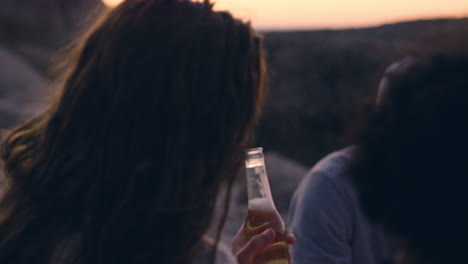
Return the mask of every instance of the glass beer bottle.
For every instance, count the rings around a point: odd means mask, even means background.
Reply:
[[[255,257],[254,263],[271,264],[290,264],[289,257],[289,250],[288,245],[285,240],[286,236],[286,230],[284,222],[281,217],[276,208],[273,201],[266,171],[263,152],[263,148],[254,148],[246,151],[246,170],[248,197],[248,213],[245,225],[245,230],[248,241],[255,235],[259,234],[271,227],[276,233],[274,241],[263,251]]]

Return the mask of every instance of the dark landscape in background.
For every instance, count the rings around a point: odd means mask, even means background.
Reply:
[[[271,82],[269,95],[258,134],[258,143],[268,151],[275,150],[307,166],[311,166],[322,157],[331,151],[338,149],[351,143],[351,133],[362,114],[364,103],[373,102],[380,79],[387,66],[393,62],[409,55],[426,56],[433,54],[459,54],[468,52],[468,19],[446,19],[442,20],[415,21],[362,29],[285,32],[266,32],[265,37],[271,75]]]
[[[350,144],[350,130],[359,118],[362,104],[373,100],[380,77],[389,64],[408,55],[425,55],[435,53],[460,53],[468,50],[468,19],[446,19],[408,22],[363,29],[335,30],[264,32],[271,74],[270,91],[258,133],[258,143],[267,151],[274,151],[310,167],[326,153]],[[28,115],[31,111],[24,111],[32,102],[36,105],[47,101],[44,97],[51,92],[37,77],[42,77],[44,83],[48,83],[50,75],[48,69],[52,64],[55,54],[104,7],[99,0],[64,1],[52,0],[2,0],[0,11],[0,109],[0,127],[11,126],[16,120]]]

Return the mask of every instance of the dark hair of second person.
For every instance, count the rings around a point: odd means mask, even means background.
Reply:
[[[419,61],[408,74],[393,78],[387,92],[385,100],[371,115],[359,138],[355,157],[350,168],[351,177],[358,191],[363,208],[372,222],[383,226],[397,236],[405,246],[400,262],[408,264],[468,263],[468,252],[466,248],[468,232],[468,158],[468,57],[446,57],[438,56],[426,61]]]
[[[59,95],[43,113],[11,130],[4,137],[1,148],[5,177],[0,207],[0,263],[52,263],[56,254],[64,251],[68,257],[65,263],[190,263],[196,246],[211,222],[216,197],[222,183],[231,184],[244,157],[244,149],[248,147],[262,106],[266,73],[261,40],[249,24],[234,18],[227,12],[215,12],[208,1],[128,0],[108,11],[83,35],[74,44],[61,79]]]

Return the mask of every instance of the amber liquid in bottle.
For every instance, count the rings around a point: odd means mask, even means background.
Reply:
[[[271,264],[290,264],[290,257],[288,245],[285,240],[286,230],[285,225],[273,202],[265,166],[263,152],[262,148],[251,149],[246,151],[247,156],[246,161],[246,170],[248,193],[249,198],[248,205],[248,214],[245,223],[245,229],[246,235],[249,240],[255,235],[259,234],[271,227],[276,233],[274,241],[264,250],[255,257],[254,263]]]

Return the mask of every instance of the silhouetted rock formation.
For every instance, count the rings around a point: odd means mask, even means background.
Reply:
[[[42,91],[46,91],[47,81],[41,76],[26,62],[16,55],[0,46],[0,128],[10,127],[20,120],[31,116],[39,111],[46,99],[41,97]]]
[[[57,51],[65,45],[72,37],[76,33],[90,21],[96,12],[104,7],[99,0],[3,0],[0,5],[0,128],[8,127],[37,112],[46,103],[51,91],[46,74],[51,63],[51,59]]]
[[[6,48],[11,50],[22,57],[36,68],[39,72],[45,72],[50,61],[51,56],[60,48],[69,41],[71,37],[89,22],[94,16],[95,12],[103,8],[100,0],[1,0],[0,5],[0,42]]]

